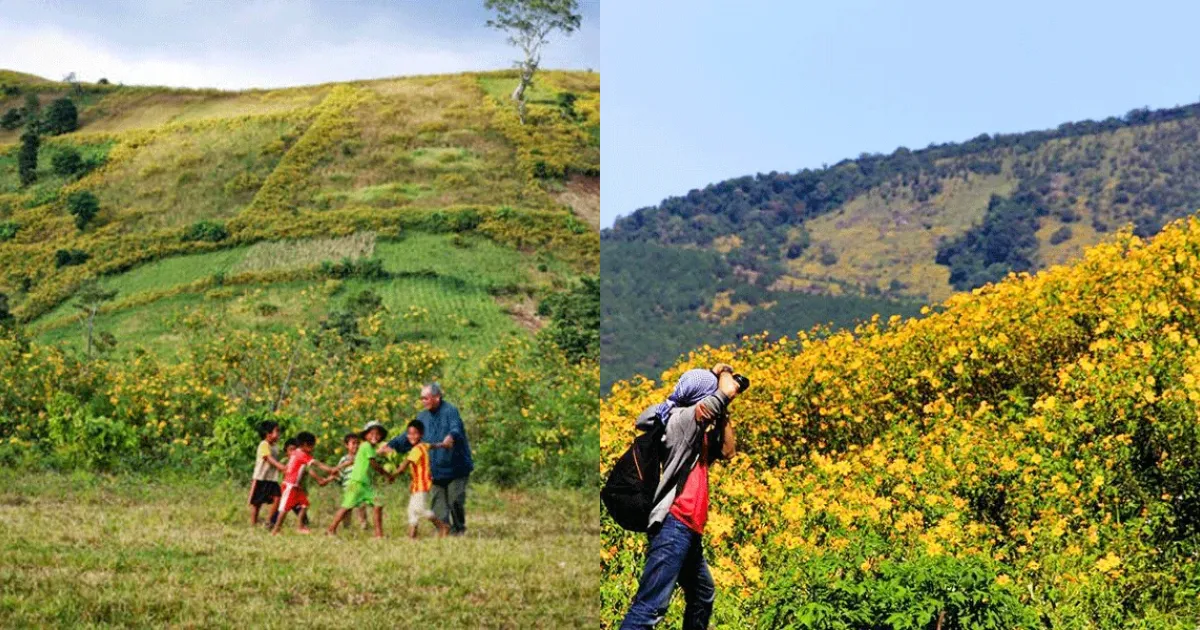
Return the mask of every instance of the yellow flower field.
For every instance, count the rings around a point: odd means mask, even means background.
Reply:
[[[714,625],[728,627],[929,627],[940,614],[954,627],[1193,627],[1200,613],[1200,572],[1194,562],[1200,528],[1200,281],[1200,219],[1176,221],[1148,243],[1126,232],[1088,251],[1082,261],[955,296],[918,319],[871,321],[850,332],[808,331],[772,342],[765,336],[747,339],[741,347],[700,348],[662,375],[661,381],[619,382],[601,408],[602,473],[633,437],[632,421],[644,408],[663,399],[683,370],[724,360],[749,377],[755,386],[730,409],[739,437],[739,456],[712,469],[712,513],[704,543],[718,589]],[[602,550],[602,627],[615,627],[629,604],[644,557],[644,537],[623,531],[604,516]]]

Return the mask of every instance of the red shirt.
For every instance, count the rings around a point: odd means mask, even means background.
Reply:
[[[284,479],[285,483],[293,485],[298,485],[306,466],[313,461],[313,457],[302,450],[297,448],[290,457],[286,466]]]
[[[699,460],[686,479],[683,489],[674,501],[670,509],[670,513],[691,530],[702,535],[706,523],[709,503],[708,473],[707,452],[707,436],[705,434]]]

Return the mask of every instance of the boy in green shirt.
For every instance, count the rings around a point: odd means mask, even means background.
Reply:
[[[396,475],[389,474],[376,459],[376,447],[387,436],[387,430],[376,420],[367,424],[360,436],[363,442],[358,448],[343,497],[342,504],[327,532],[328,535],[335,535],[338,526],[354,508],[369,506],[374,508],[375,538],[383,538],[382,519],[382,505],[374,492],[372,484],[372,472],[376,472],[393,483]]]
[[[352,467],[357,453],[362,442],[360,436],[356,433],[349,433],[344,436],[344,442],[347,452],[339,461],[336,467],[339,472],[339,481],[344,493],[349,483],[350,477],[350,473],[347,469]],[[365,504],[364,506],[359,506],[356,510],[357,514],[364,530],[369,530]]]

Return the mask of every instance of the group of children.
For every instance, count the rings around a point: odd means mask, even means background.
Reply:
[[[278,534],[288,512],[297,514],[299,533],[309,534],[307,513],[310,505],[304,482],[306,473],[322,487],[337,478],[343,488],[341,505],[326,533],[334,536],[340,524],[355,510],[364,529],[368,529],[366,507],[373,507],[374,537],[383,537],[383,505],[373,488],[373,479],[378,475],[392,482],[407,469],[411,475],[408,515],[409,536],[416,539],[418,523],[425,518],[432,521],[439,536],[446,536],[450,525],[437,518],[428,506],[428,496],[432,483],[428,450],[445,446],[422,442],[425,428],[420,420],[412,420],[406,428],[406,438],[412,446],[399,469],[389,474],[376,458],[376,448],[387,436],[387,429],[380,422],[370,421],[361,433],[348,433],[344,438],[346,453],[336,465],[331,467],[313,458],[317,438],[310,432],[302,432],[285,442],[286,462],[279,460],[277,445],[281,432],[278,423],[264,420],[257,429],[262,440],[257,449],[249,502],[251,509],[251,525],[258,525],[261,507],[269,504],[270,516],[268,524],[273,534]],[[323,478],[314,467],[327,473]],[[278,480],[280,472],[283,476],[282,487]]]

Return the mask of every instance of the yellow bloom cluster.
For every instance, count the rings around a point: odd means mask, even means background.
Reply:
[[[138,429],[148,449],[175,439],[186,441],[211,436],[213,423],[221,416],[275,409],[281,414],[293,417],[318,436],[323,450],[336,448],[347,431],[360,429],[368,420],[393,421],[415,414],[420,385],[440,376],[447,353],[424,343],[393,343],[357,356],[325,351],[334,341],[328,332],[311,341],[308,331],[269,334],[227,327],[211,315],[193,315],[184,324],[188,337],[175,363],[144,353],[125,360],[98,359],[86,364],[56,348],[0,338],[0,382],[6,383],[0,398],[0,434],[34,442],[45,436],[44,420],[54,413],[54,400],[64,394],[91,402],[91,412]]]
[[[701,348],[664,373],[659,382],[638,379],[617,384],[601,408],[602,469],[611,465],[633,436],[633,418],[646,407],[663,399],[683,370],[727,361],[753,381],[753,389],[731,405],[740,453],[731,463],[711,469],[712,514],[707,547],[719,587],[718,616],[751,626],[771,603],[755,599],[755,585],[805,558],[838,556],[869,575],[878,560],[944,556],[981,558],[999,565],[1000,583],[1019,585],[1023,600],[1057,623],[1093,613],[1101,601],[1128,601],[1121,593],[1154,587],[1166,603],[1194,565],[1173,543],[1194,535],[1199,524],[1190,503],[1172,497],[1197,497],[1200,426],[1200,220],[1192,218],[1171,224],[1149,244],[1125,231],[1089,251],[1078,264],[1013,276],[1000,283],[954,297],[918,319],[874,319],[846,332],[810,331],[772,341],[765,335],[749,338],[739,347]],[[605,516],[603,525],[604,623],[618,621],[636,587],[645,538],[622,531]]]

